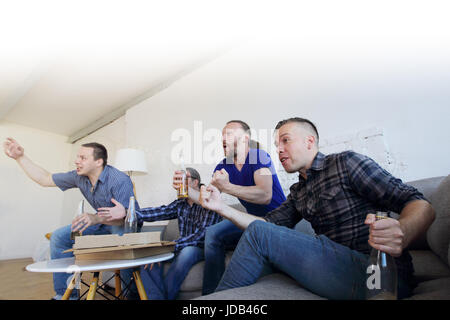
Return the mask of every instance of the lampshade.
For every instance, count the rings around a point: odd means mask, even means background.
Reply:
[[[118,170],[128,172],[138,172],[147,173],[146,158],[145,154],[142,150],[138,150],[129,148],[125,148],[123,149],[119,149],[116,154],[115,166]]]

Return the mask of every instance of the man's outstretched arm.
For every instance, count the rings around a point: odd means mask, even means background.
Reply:
[[[22,146],[18,142],[12,138],[7,138],[3,145],[5,154],[9,157],[17,161],[19,165],[24,171],[28,177],[40,185],[44,187],[57,187],[53,180],[52,174],[47,171],[34,163],[24,154],[24,150]]]
[[[200,204],[205,208],[217,212],[218,214],[234,223],[238,228],[245,230],[249,224],[256,220],[266,221],[264,218],[260,217],[234,209],[227,205],[221,200],[220,196],[220,192],[215,186],[211,185],[207,187],[202,186],[200,192]]]

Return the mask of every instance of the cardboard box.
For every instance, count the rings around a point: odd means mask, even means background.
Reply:
[[[86,249],[74,249],[72,250],[75,256],[76,260],[121,260],[136,259],[165,253],[174,252],[175,242],[167,241],[163,241],[161,242],[139,245],[130,245],[100,248]]]
[[[160,241],[161,236],[161,232],[143,232],[141,233],[131,233],[120,236],[116,234],[102,235],[93,235],[76,237],[73,248],[64,252],[74,252],[76,260],[113,260],[136,259],[174,251],[175,242],[169,241]]]
[[[121,236],[117,234],[99,235],[90,235],[75,237],[75,243],[72,249],[84,249],[99,248],[119,246],[138,245],[142,244],[155,243],[160,242],[161,238],[161,232],[142,232],[140,233],[132,233],[124,234]]]

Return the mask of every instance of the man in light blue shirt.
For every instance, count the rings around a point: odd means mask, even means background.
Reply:
[[[75,162],[76,170],[64,173],[52,174],[35,164],[25,155],[23,147],[12,138],[8,138],[4,144],[4,150],[6,155],[17,161],[28,177],[40,185],[46,187],[58,187],[63,191],[72,188],[78,188],[92,207],[96,210],[101,207],[110,207],[119,203],[128,209],[129,198],[134,195],[132,182],[126,174],[107,164],[107,150],[103,145],[96,143],[83,144],[78,152]],[[58,229],[51,234],[50,246],[52,259],[71,257],[73,253],[63,253],[63,251],[72,248],[74,241],[70,239],[71,231],[81,231],[83,235],[95,235],[117,233],[122,233],[123,219],[111,221],[91,213],[84,213],[73,220],[72,224]],[[55,299],[60,299],[66,290],[70,273],[54,273],[54,287],[56,294]],[[79,293],[74,289],[71,298],[77,298]],[[129,281],[129,272],[123,273],[125,281]],[[137,202],[135,208],[139,208]]]

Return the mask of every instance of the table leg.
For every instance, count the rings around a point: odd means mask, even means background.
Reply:
[[[120,270],[116,270],[115,273],[115,294],[120,300],[121,298],[121,283],[120,274]]]
[[[142,282],[140,275],[140,271],[138,269],[134,271],[133,270],[133,274],[136,284],[141,300],[148,300],[148,298]]]
[[[74,274],[63,296],[61,299],[64,300],[69,300],[70,297],[74,288],[75,288],[78,276],[80,276],[80,274],[78,273],[74,273]]]
[[[86,300],[94,300],[96,291],[97,291],[98,284],[99,278],[99,272],[94,272],[93,279],[92,279],[90,287]]]

